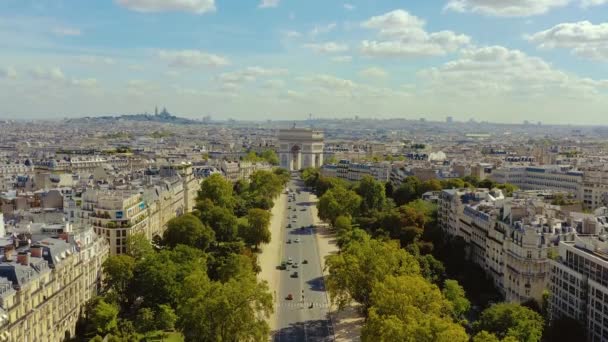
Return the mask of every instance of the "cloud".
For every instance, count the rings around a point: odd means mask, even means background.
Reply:
[[[78,63],[89,65],[98,65],[109,66],[117,64],[115,63],[117,62],[113,59],[108,57],[97,56],[91,55],[83,55],[75,57]]]
[[[301,37],[301,33],[297,31],[290,30],[288,31],[284,31],[283,34],[284,37],[289,39],[293,39]]]
[[[343,8],[349,11],[352,11],[356,9],[356,7],[352,4],[348,3],[344,3],[346,4],[343,4]]]
[[[383,69],[378,67],[370,67],[365,69],[364,69],[359,72],[359,75],[365,78],[372,79],[384,79],[388,77],[388,73]]]
[[[510,17],[523,17],[543,14],[554,8],[567,6],[572,0],[449,0],[444,9],[459,12],[470,12],[493,16]]]
[[[222,73],[218,78],[219,81],[224,83],[231,84],[240,84],[248,82],[253,82],[260,78],[265,77],[269,77],[282,76],[288,74],[288,71],[285,69],[271,68],[265,68],[256,66],[254,67],[249,67],[245,69],[238,71],[226,73]]]
[[[334,42],[327,42],[323,43],[318,44],[314,43],[302,45],[306,48],[319,53],[329,54],[338,53],[344,52],[349,50],[348,45]]]
[[[266,88],[271,89],[281,89],[285,87],[286,86],[286,82],[282,80],[278,79],[270,79],[270,80],[265,81],[263,86]]]
[[[608,87],[608,81],[584,78],[556,69],[551,65],[540,58],[530,56],[519,50],[511,50],[501,46],[491,46],[487,47],[464,50],[459,59],[448,62],[440,67],[424,69],[419,72],[418,77],[423,81],[423,85],[434,97],[447,93],[472,98],[479,98],[485,96],[497,96],[504,102],[510,97],[526,98],[545,97],[552,99],[570,97],[584,98],[597,94]]]
[[[126,87],[128,94],[138,96],[142,96],[148,93],[150,93],[158,89],[158,85],[149,81],[145,80],[129,80]]]
[[[377,30],[380,40],[363,40],[360,48],[362,53],[369,56],[388,57],[409,57],[432,56],[440,56],[457,51],[459,49],[470,44],[471,38],[465,35],[455,33],[451,31],[442,31],[430,33],[426,32],[424,28],[425,24],[424,20],[410,14],[404,10],[396,10],[380,16],[375,16],[366,21],[361,24],[362,28]]]
[[[550,49],[561,48],[570,49],[572,53],[580,57],[597,60],[608,61],[608,23],[604,23],[595,25],[588,21],[582,21],[571,23],[561,23],[551,28],[525,37],[529,41],[535,44],[542,49]]]
[[[597,6],[605,4],[608,4],[608,0],[582,0],[581,5],[581,6],[585,8],[593,6]]]
[[[75,79],[70,82],[74,86],[84,88],[94,88],[98,86],[98,81],[94,78],[90,78],[86,79]]]
[[[52,30],[52,31],[55,35],[64,36],[78,36],[82,35],[82,31],[81,30],[76,28],[62,27],[57,27]]]
[[[257,6],[260,8],[275,8],[279,6],[280,0],[261,0],[260,4]]]
[[[229,65],[231,63],[226,58],[216,55],[207,53],[197,50],[161,50],[159,53],[159,57],[163,60],[167,61],[171,67],[189,68],[208,67],[220,67]]]
[[[176,11],[193,13],[198,14],[202,14],[216,11],[215,0],[115,0],[116,3],[131,10],[139,12],[161,12]]]
[[[16,79],[17,77],[17,72],[15,69],[15,68],[8,66],[10,67],[0,67],[0,79]]]
[[[352,61],[352,56],[336,56],[331,58],[331,61],[337,63],[347,63]]]
[[[36,68],[32,69],[29,73],[32,79],[42,81],[50,81],[59,83],[68,81],[62,70],[56,67],[48,69],[41,68],[40,66]]]
[[[310,35],[314,37],[321,34],[325,34],[330,32],[334,30],[337,26],[338,25],[334,22],[335,23],[331,23],[324,25],[316,25],[309,33]]]

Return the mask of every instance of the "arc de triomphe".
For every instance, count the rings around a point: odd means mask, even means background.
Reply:
[[[322,131],[316,131],[311,129],[299,128],[294,127],[289,129],[281,129],[279,132],[279,155],[281,167],[291,171],[303,169],[309,167],[319,167],[323,165],[324,136]]]

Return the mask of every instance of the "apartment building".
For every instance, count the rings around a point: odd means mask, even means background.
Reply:
[[[583,172],[570,170],[569,166],[553,165],[546,166],[525,167],[521,166],[512,166],[496,169],[487,177],[498,183],[509,183],[525,190],[555,190],[570,193],[580,199],[583,180]]]
[[[559,240],[569,241],[574,239],[577,230],[582,231],[592,229],[587,227],[600,219],[592,215],[588,217],[580,217],[576,215],[566,215],[556,206],[549,205],[532,195],[522,198],[505,198],[499,190],[478,189],[474,190],[462,189],[454,189],[441,191],[438,203],[438,224],[450,236],[462,238],[466,244],[468,259],[482,268],[507,301],[520,303],[532,299],[540,301],[549,279],[549,256]]]
[[[608,206],[608,168],[602,165],[602,166],[589,167],[584,169],[584,172],[582,188],[582,201],[584,209],[595,209],[604,206]]]
[[[102,265],[108,254],[108,246],[106,240],[96,234],[91,227],[74,228],[70,225],[45,224],[25,227],[17,227],[11,236],[0,238],[0,249],[2,249],[2,260],[0,264],[0,340],[11,342],[40,341],[59,342],[75,336],[76,323],[86,302],[97,295],[102,272]]]
[[[321,167],[321,174],[326,177],[335,177],[354,182],[359,181],[365,176],[370,176],[381,182],[387,182],[390,180],[391,170],[391,166],[389,162],[379,163],[357,163],[346,160],[341,160],[336,164],[327,164]]]
[[[567,317],[578,320],[586,327],[588,341],[598,342],[608,341],[608,244],[605,237],[589,236],[580,236],[574,241],[562,241],[559,245],[559,255],[557,259],[550,261],[551,267],[550,290],[551,294],[550,305],[550,314],[552,318]]]

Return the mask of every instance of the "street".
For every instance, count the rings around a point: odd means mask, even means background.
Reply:
[[[312,228],[313,220],[310,208],[315,205],[310,200],[310,193],[305,190],[301,180],[292,180],[287,186],[295,192],[289,194],[286,200],[291,199],[287,206],[283,229],[280,236],[282,240],[281,257],[283,261],[288,261],[290,257],[294,263],[286,265],[286,270],[277,270],[280,274],[276,296],[276,305],[277,329],[273,333],[273,341],[334,341],[334,336],[329,314],[330,307],[324,284],[320,256],[314,229]],[[293,300],[286,299],[291,293]],[[295,272],[299,273],[297,277],[293,276]],[[292,228],[286,228],[289,223]]]

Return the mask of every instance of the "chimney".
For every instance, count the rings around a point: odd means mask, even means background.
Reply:
[[[30,248],[31,256],[34,257],[41,258],[42,256],[42,247],[40,246],[34,246]]]
[[[4,259],[2,259],[6,262],[12,261],[12,257],[13,247],[10,245],[8,245],[4,247]]]
[[[59,238],[67,242],[68,242],[68,233],[64,232],[63,232],[59,234]]]
[[[17,258],[17,262],[22,265],[25,266],[29,266],[30,262],[30,256],[28,252],[19,252]]]

